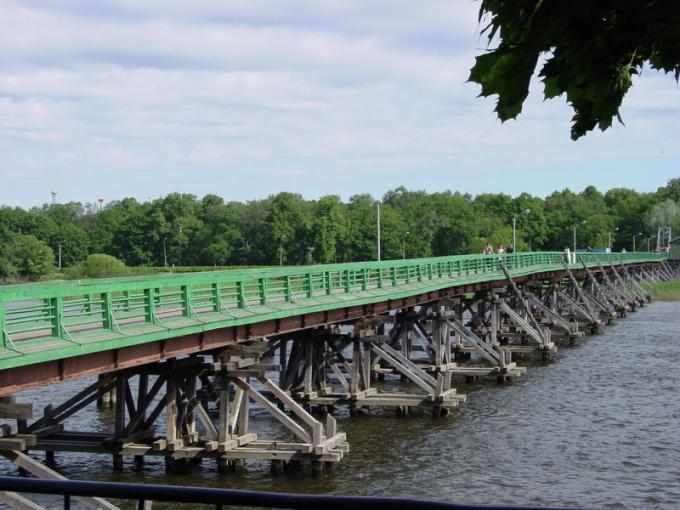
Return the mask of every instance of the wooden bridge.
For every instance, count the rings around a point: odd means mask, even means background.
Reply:
[[[56,477],[56,473],[26,454],[34,450],[44,450],[49,462],[57,452],[77,451],[112,454],[114,468],[121,469],[127,456],[141,464],[148,455],[164,456],[168,470],[188,468],[202,459],[215,459],[218,471],[229,471],[249,459],[271,461],[273,472],[298,469],[302,461],[309,461],[315,473],[326,463],[337,462],[349,451],[348,438],[338,428],[332,412],[345,405],[353,415],[374,408],[392,409],[399,415],[424,410],[436,417],[448,413],[466,400],[455,388],[456,380],[506,382],[527,373],[521,361],[532,356],[548,359],[562,342],[573,343],[650,301],[644,284],[678,277],[660,253],[606,254],[580,253],[567,260],[561,251],[499,255],[476,255],[404,260],[15,285],[0,288],[0,418],[7,422],[0,428],[0,454],[40,477]],[[78,394],[37,412],[29,402],[19,402],[23,390],[92,375]],[[106,433],[68,429],[68,418],[94,402],[115,407],[115,427]],[[257,406],[281,423],[281,437],[262,437],[250,410]],[[405,390],[393,393],[381,381],[399,377]]]

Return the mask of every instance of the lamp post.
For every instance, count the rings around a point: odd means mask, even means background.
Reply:
[[[164,237],[163,240],[163,253],[164,267],[168,267],[167,255],[166,244],[167,237]]]
[[[380,202],[377,202],[377,257],[377,261],[381,261],[381,233],[380,210]]]
[[[411,232],[407,231],[406,231],[403,238],[402,243],[402,259],[405,260],[405,246],[406,236]]]
[[[636,252],[636,236],[642,236],[642,233],[637,233],[639,234],[633,235],[633,252]]]
[[[574,225],[573,230],[573,252],[576,253],[577,249],[577,239],[576,235],[577,225]],[[585,220],[584,219],[581,223],[581,225],[584,225],[588,222]]]
[[[512,221],[513,233],[513,240],[512,247],[514,252],[517,252],[516,235],[516,215],[513,215]],[[531,212],[530,209],[526,209],[520,214],[525,216],[527,215]]]
[[[62,268],[62,246],[61,242],[58,242],[58,270],[61,270]]]
[[[611,252],[612,246],[612,241],[611,239],[612,233],[610,230],[608,233],[608,244],[609,252]],[[619,231],[619,227],[617,225],[614,229],[615,233]]]
[[[178,245],[178,258],[177,265],[180,266],[181,264],[181,258],[182,240],[182,235],[181,237],[182,232],[182,228],[183,227],[179,226]]]
[[[286,241],[286,237],[285,236],[281,236],[280,240],[279,249],[279,265],[282,266],[283,264],[283,243]]]

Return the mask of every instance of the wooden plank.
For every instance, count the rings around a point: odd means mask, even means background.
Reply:
[[[239,416],[242,405],[242,401],[244,397],[244,392],[240,387],[236,387],[232,404],[231,408],[229,410],[228,423],[229,437],[231,437],[236,431]],[[240,433],[244,433],[242,430]]]
[[[33,434],[15,434],[13,437],[17,439],[23,440],[25,444],[27,447],[34,446],[36,446],[35,445],[37,441],[37,436]]]
[[[68,480],[64,476],[38,462],[29,456],[19,451],[0,451],[0,455],[5,457],[16,465],[37,477],[42,479],[63,480]],[[101,498],[77,497],[73,498],[90,508],[97,510],[103,509],[106,510],[120,510],[118,507]]]
[[[311,442],[312,438],[301,426],[276,407],[273,403],[257,391],[249,384],[242,379],[238,378],[233,379],[234,383],[243,389],[247,396],[251,398],[271,414],[275,418],[304,442]]]
[[[0,402],[0,419],[18,419],[27,420],[33,418],[33,405],[29,403],[22,403],[10,402],[4,401],[6,402]]]
[[[202,423],[211,439],[217,440],[219,436],[218,430],[214,425],[208,413],[200,402],[197,401],[194,411],[196,418]]]
[[[378,354],[387,362],[391,364],[395,369],[405,376],[422,389],[429,394],[434,394],[435,388],[423,380],[410,369],[400,363],[385,351],[373,344],[372,349]]]
[[[0,450],[20,450],[18,451],[26,450],[26,441],[22,439],[12,438],[0,438]]]
[[[218,442],[223,443],[231,438],[231,432],[229,429],[229,416],[230,412],[229,399],[229,383],[222,377],[218,403],[219,413],[218,424],[217,428],[218,434]]]
[[[294,450],[299,451],[303,453],[310,454],[314,452],[314,446],[310,443],[296,443],[276,441],[271,441],[259,440],[249,443],[250,447],[266,449],[273,450],[271,449]]]
[[[165,401],[166,413],[166,433],[167,447],[177,439],[177,414],[178,410],[177,403],[177,393],[175,381],[171,375],[167,378],[166,385],[166,397]]]
[[[248,434],[239,435],[236,439],[238,446],[243,446],[251,443],[257,440],[257,434],[255,433],[246,433]]]
[[[314,452],[318,455],[323,455],[337,446],[338,444],[346,442],[347,438],[345,433],[338,433],[322,441],[315,445]]]
[[[321,423],[306,411],[285,392],[265,376],[263,376],[258,378],[259,382],[273,393],[275,397],[287,406],[288,406],[291,411],[310,427],[316,427]]]
[[[0,501],[6,504],[11,508],[19,510],[44,510],[46,508],[14,492],[0,492]]]
[[[45,416],[36,421],[29,427],[29,431],[40,428],[50,424],[54,421],[60,421],[71,414],[69,409],[80,402],[87,399],[88,395],[94,393],[98,396],[104,393],[99,391],[106,388],[106,392],[113,383],[112,376],[107,374],[93,383],[65,402],[57,407],[45,412]],[[69,413],[64,416],[57,416],[68,411]]]
[[[12,429],[10,425],[8,424],[0,424],[0,437],[4,437],[9,435],[12,433]]]

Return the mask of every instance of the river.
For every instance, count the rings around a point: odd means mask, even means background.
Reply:
[[[161,459],[150,459],[141,471],[134,471],[130,461],[123,473],[112,473],[109,455],[57,454],[58,469],[69,478],[213,486],[242,489],[313,493],[399,496],[484,504],[545,505],[564,507],[635,508],[680,509],[680,303],[657,302],[606,328],[603,335],[585,337],[578,346],[561,348],[552,362],[531,366],[527,377],[509,385],[458,386],[469,398],[454,415],[434,420],[424,415],[395,418],[392,412],[359,417],[340,414],[337,425],[347,433],[352,452],[339,464],[314,479],[308,469],[294,475],[271,476],[268,463],[252,463],[236,474],[217,475],[213,462],[206,461],[190,475],[166,476]],[[84,384],[80,380],[20,394],[19,401],[32,400],[38,406],[67,397]],[[69,422],[68,428],[96,430],[111,429],[111,413],[90,407]],[[15,474],[15,470],[3,463],[1,472]]]

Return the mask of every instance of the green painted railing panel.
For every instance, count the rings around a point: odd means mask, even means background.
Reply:
[[[563,269],[563,252],[539,252],[502,255],[469,255],[421,259],[243,270],[43,283],[0,287],[0,326],[2,333],[0,348],[0,370],[134,345],[204,331],[321,311],[406,297],[433,290],[485,281],[502,280],[501,264],[505,264],[512,274],[521,275]],[[626,263],[660,262],[665,255],[646,253],[610,254],[578,254],[590,266]]]

